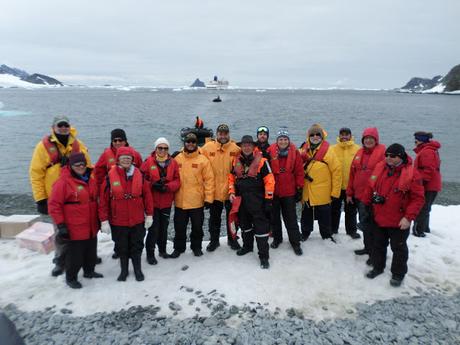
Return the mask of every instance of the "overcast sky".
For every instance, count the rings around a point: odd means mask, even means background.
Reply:
[[[115,0],[0,0],[0,62],[21,68],[31,73],[38,72],[56,77],[66,83],[171,86],[189,85],[197,77],[207,82],[215,74],[228,80],[232,86],[251,87],[326,87],[391,88],[401,86],[413,76],[432,77],[438,74],[446,74],[451,67],[460,63],[460,43],[459,36],[460,0],[375,0],[314,0],[293,1],[267,0],[260,1],[240,0],[129,1]]]

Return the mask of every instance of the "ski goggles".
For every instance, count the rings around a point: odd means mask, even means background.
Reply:
[[[264,132],[269,133],[269,131],[268,127],[264,126],[261,126],[257,128],[257,133]]]

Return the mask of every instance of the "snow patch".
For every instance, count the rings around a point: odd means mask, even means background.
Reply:
[[[434,87],[430,89],[422,91],[422,93],[443,93],[445,88],[445,84],[444,86],[441,82]]]

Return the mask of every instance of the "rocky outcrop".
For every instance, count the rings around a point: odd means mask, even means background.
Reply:
[[[45,85],[59,86],[63,86],[63,83],[56,79],[45,75],[36,73],[30,74],[23,70],[2,64],[0,67],[0,74],[12,75],[18,78],[23,81],[34,84]]]
[[[427,78],[421,78],[417,77],[413,78],[405,85],[398,90],[400,92],[428,93],[453,93],[457,94],[460,93],[460,65],[454,66],[445,77],[440,76],[436,76],[431,79]]]
[[[412,78],[408,83],[401,88],[401,90],[407,90],[415,92],[420,91],[431,89],[437,85],[442,80],[442,76],[436,76],[431,79],[416,77]]]
[[[444,85],[445,83],[445,92],[452,92],[460,90],[460,65],[457,65],[451,69],[448,74],[444,77],[443,82]]]
[[[202,88],[206,87],[205,83],[199,80],[199,79],[198,77],[190,87],[202,87]]]

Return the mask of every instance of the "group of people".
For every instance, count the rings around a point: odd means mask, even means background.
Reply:
[[[355,143],[350,128],[340,128],[336,144],[330,145],[324,128],[316,123],[308,129],[305,142],[299,148],[292,142],[287,128],[278,129],[274,143],[269,144],[270,130],[264,125],[256,130],[256,140],[250,135],[244,135],[238,143],[231,139],[228,124],[217,126],[216,137],[199,148],[196,134],[187,133],[182,149],[172,154],[168,139],[161,137],[155,141],[151,154],[143,161],[138,152],[129,145],[125,131],[121,129],[112,130],[110,144],[93,167],[86,147],[77,137],[77,133],[66,116],[54,117],[51,132],[36,145],[30,167],[30,179],[38,212],[51,215],[56,229],[53,277],[65,273],[67,285],[73,288],[83,287],[77,278],[82,268],[84,278],[103,278],[94,268],[101,261],[97,254],[97,234],[99,230],[112,236],[114,243],[113,258],[120,261],[119,282],[128,278],[130,258],[136,281],[142,281],[141,257],[145,244],[147,263],[157,265],[156,247],[161,258],[177,258],[186,251],[187,227],[191,222],[190,247],[195,257],[203,256],[202,246],[205,209],[209,210],[209,225],[210,241],[205,250],[212,253],[220,246],[221,218],[225,208],[227,244],[239,256],[253,252],[255,239],[261,268],[269,269],[269,248],[276,249],[283,242],[282,219],[285,224],[289,241],[295,255],[303,255],[301,243],[308,239],[317,219],[321,238],[334,241],[334,234],[338,233],[342,207],[344,203],[346,232],[352,239],[359,239],[358,227],[363,233],[364,248],[354,252],[358,255],[369,255],[368,265],[372,266],[366,277],[373,278],[382,273],[385,267],[387,246],[390,241],[393,254],[391,286],[399,286],[407,272],[408,249],[407,242],[412,221],[414,235],[422,237],[429,231],[429,215],[432,204],[441,187],[439,144],[428,132],[415,132],[416,156],[414,163],[402,145],[396,143],[386,147],[380,143],[377,128],[365,128],[361,139],[362,147]],[[166,252],[168,226],[174,203],[174,240],[172,253]],[[301,203],[300,229],[298,224],[297,203]],[[237,230],[241,230],[242,246],[238,240]],[[270,234],[273,239],[269,245]]]

